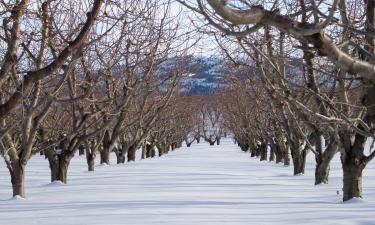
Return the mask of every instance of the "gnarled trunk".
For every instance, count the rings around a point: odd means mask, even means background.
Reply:
[[[147,145],[146,148],[146,158],[149,158],[153,156],[154,154],[155,156],[155,149],[154,145]]]
[[[147,151],[146,146],[142,146],[142,152],[141,159],[145,159],[147,154]]]
[[[151,156],[149,157],[153,158],[157,155],[156,154],[155,145],[151,151]]]
[[[303,150],[301,150],[302,147],[299,141],[293,142],[291,140],[291,146],[290,144],[291,149],[291,153],[293,162],[294,171],[294,175],[303,174],[304,174],[307,151]]]
[[[62,155],[54,154],[53,156],[49,156],[48,158],[51,171],[51,182],[57,181],[61,181],[61,182],[66,184],[67,182],[67,176],[68,168],[70,163],[71,157],[66,155]]]
[[[128,155],[127,153],[128,157],[128,162],[133,161],[137,160],[136,159],[136,147],[137,146],[134,145],[130,146],[128,150]]]
[[[88,149],[86,149],[86,159],[88,167],[88,171],[94,171],[95,165],[95,163],[96,153],[90,152],[90,150]]]
[[[260,155],[260,161],[266,161],[267,159],[267,152],[268,154],[267,149],[267,144],[263,143],[262,143],[259,149]]]
[[[85,148],[82,146],[80,146],[79,149],[79,156],[81,156],[85,154]]]
[[[25,172],[24,174],[25,165],[20,162],[21,161],[16,160],[16,161],[11,163],[11,168],[8,168],[11,176],[11,180],[13,193],[13,197],[15,196],[19,196],[23,198],[25,198]]]
[[[276,147],[272,142],[270,145],[270,153],[269,160],[270,162],[275,161],[275,157],[276,153],[277,149],[276,151]]]
[[[355,161],[357,160],[348,160],[347,162],[343,162],[342,164],[343,170],[343,201],[346,201],[356,197],[357,198],[361,198],[362,196],[362,172],[364,168],[361,164],[358,165]]]
[[[283,153],[282,152],[283,156],[284,166],[288,166],[290,165],[290,161],[289,146],[287,144],[283,144],[280,146]]]
[[[157,144],[158,153],[159,157],[160,157],[168,152],[167,149],[168,149],[168,145],[163,144],[159,143],[160,144]]]
[[[124,164],[125,162],[126,157],[125,156],[124,154],[121,154],[117,155],[117,164]]]
[[[322,155],[320,155],[316,156],[316,163],[315,176],[315,185],[322,184],[322,183],[327,184],[328,182],[329,173],[330,169],[330,163],[337,151],[338,147],[336,142],[335,141],[331,141]]]
[[[283,153],[281,147],[277,144],[275,144],[275,150],[276,158],[276,162],[277,164],[283,162]]]
[[[105,164],[110,165],[110,150],[108,149],[102,149],[102,151],[100,151],[100,164]]]

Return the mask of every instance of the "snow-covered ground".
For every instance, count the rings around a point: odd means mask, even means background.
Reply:
[[[209,146],[206,142],[189,148],[182,148],[164,157],[139,161],[123,165],[97,166],[95,172],[86,172],[85,156],[74,158],[70,167],[67,185],[49,184],[49,172],[48,163],[42,156],[34,156],[27,167],[26,182],[27,200],[13,199],[9,200],[11,196],[10,178],[4,163],[0,161],[0,225],[16,224],[93,225],[125,224],[138,225],[142,224],[193,225],[252,224],[256,225],[269,224],[317,224],[364,225],[375,224],[375,162],[370,163],[364,174],[364,199],[342,204],[341,181],[342,175],[338,158],[332,163],[330,185],[313,186],[314,159],[310,157],[307,167],[307,175],[292,177],[292,168],[267,162],[261,162],[240,151],[230,140],[223,140],[221,146]]]

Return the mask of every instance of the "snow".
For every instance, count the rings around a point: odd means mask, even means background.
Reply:
[[[11,201],[22,201],[27,199],[20,196],[21,195],[17,195],[8,200]]]
[[[363,183],[364,199],[354,199],[343,204],[341,187],[342,179],[341,165],[337,156],[332,163],[329,185],[313,186],[314,160],[310,154],[305,176],[292,176],[292,168],[269,162],[261,162],[240,151],[229,139],[222,141],[222,146],[210,146],[206,143],[196,144],[189,148],[184,147],[160,158],[142,160],[124,165],[97,166],[94,172],[88,172],[84,156],[75,156],[71,163],[68,176],[68,184],[64,185],[56,183],[48,185],[50,177],[48,163],[43,156],[35,155],[26,167],[26,189],[27,199],[21,201],[17,198],[9,200],[11,195],[10,178],[4,162],[0,162],[0,224],[29,224],[80,225],[117,224],[148,225],[160,224],[173,225],[220,225],[251,224],[257,225],[272,224],[315,224],[366,225],[375,224],[375,162],[370,163],[365,170]],[[117,162],[112,154],[112,163]]]

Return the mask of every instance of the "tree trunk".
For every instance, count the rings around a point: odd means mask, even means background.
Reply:
[[[79,148],[79,156],[81,156],[85,154],[85,148],[81,146]]]
[[[260,150],[260,161],[266,161],[267,159],[267,144],[262,143],[259,150]]]
[[[133,145],[129,147],[128,152],[128,162],[133,161],[137,160],[136,159],[136,146]]]
[[[256,157],[260,157],[261,153],[261,150],[259,145],[257,145],[257,147],[255,149],[255,155]]]
[[[49,161],[51,172],[51,182],[57,181],[61,181],[61,182],[66,184],[67,182],[67,175],[68,167],[70,163],[71,157],[62,155],[58,155],[56,154],[55,156],[47,158],[49,159]]]
[[[301,169],[302,174],[305,174],[305,170],[306,164],[307,156],[310,151],[310,149],[306,147],[306,148],[303,149],[301,153],[301,155],[302,159],[301,157],[302,162]]]
[[[303,173],[303,168],[302,170],[303,166],[302,159],[301,155],[297,156],[292,156],[293,164],[294,171],[294,175],[304,174]]]
[[[102,149],[102,151],[100,151],[100,164],[105,164],[110,165],[110,153],[109,149]]]
[[[269,160],[270,162],[275,161],[275,157],[277,149],[276,151],[276,145],[272,143],[270,145],[270,153]]]
[[[146,146],[142,146],[142,154],[141,159],[145,159],[147,154],[147,151]]]
[[[301,150],[301,146],[302,147],[299,143],[299,141],[295,142],[297,143],[291,143],[290,148],[291,146],[291,152],[293,163],[294,171],[294,175],[304,174],[304,170],[306,155],[302,152],[305,150]]]
[[[221,139],[219,138],[217,138],[216,141],[217,145],[221,145],[220,144]]]
[[[275,152],[276,156],[276,164],[283,162],[283,153],[281,147],[277,144],[275,144],[275,148],[276,148]]]
[[[95,165],[95,163],[96,153],[89,152],[91,151],[88,149],[86,149],[86,159],[88,167],[88,171],[94,171]]]
[[[285,143],[281,143],[280,148],[281,146],[282,155],[283,153],[284,166],[288,166],[290,165],[290,161],[289,146]]]
[[[146,148],[146,158],[149,158],[153,156],[151,155],[155,154],[152,152],[156,151],[153,149],[155,149],[154,145],[147,145]]]
[[[117,158],[117,164],[124,164],[125,162],[125,158],[126,160],[125,154],[122,154],[122,153],[118,155]]]
[[[253,157],[257,156],[256,155],[256,147],[253,145],[251,145],[249,149],[251,154],[250,156]]]
[[[286,148],[286,151],[284,153],[284,157],[283,158],[284,162],[284,166],[290,166],[290,160],[288,148]]]
[[[154,158],[156,155],[156,151],[154,146],[153,149],[151,151],[151,158]]]
[[[240,147],[242,151],[247,152],[249,148],[247,145],[241,145]]]
[[[356,160],[349,160],[349,161],[342,164],[343,170],[343,201],[345,201],[349,200],[353,198],[362,198],[362,172],[364,167],[360,165],[357,165],[354,161]]]
[[[70,161],[71,160],[62,160],[60,161],[59,172],[59,180],[65,184],[67,183],[67,176],[68,168]]]
[[[329,173],[330,169],[330,163],[337,151],[338,147],[336,142],[335,141],[331,141],[328,145],[328,146],[324,152],[323,155],[320,155],[316,156],[316,160],[315,179],[315,185],[322,184],[322,183],[327,184],[328,182]]]
[[[25,198],[25,175],[24,173],[25,165],[21,164],[18,160],[16,161],[11,163],[11,168],[8,168],[11,176],[11,180],[13,193],[13,197],[18,196]]]
[[[191,147],[191,144],[193,143],[187,143],[187,147]]]
[[[158,152],[158,156],[161,157],[163,154],[164,156],[164,146],[160,144],[161,145],[157,145]]]

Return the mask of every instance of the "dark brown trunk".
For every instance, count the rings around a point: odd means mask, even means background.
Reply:
[[[315,185],[322,184],[327,184],[328,182],[329,173],[330,169],[330,163],[337,151],[337,144],[334,140],[328,144],[328,145],[326,149],[322,155],[318,155],[314,158],[316,158],[315,180]]]
[[[293,164],[294,170],[294,175],[304,174],[304,169],[306,156],[303,152],[305,151],[300,149],[301,147],[299,144],[299,142],[295,143],[291,143],[291,152]]]
[[[59,174],[59,160],[57,155],[52,155],[54,156],[49,156],[48,158],[51,174],[51,182],[56,181],[54,180],[58,180]]]
[[[221,145],[220,144],[221,139],[219,138],[217,138],[216,141],[217,145]]]
[[[349,162],[346,162],[342,164],[343,168],[343,201],[345,201],[349,200],[353,198],[362,198],[362,175],[363,167],[353,162],[355,160],[349,160]]]
[[[106,130],[102,141],[102,145],[103,147],[100,152],[100,156],[101,160],[100,159],[100,164],[105,164],[110,165],[110,155],[112,151],[111,146],[111,139],[110,132],[107,130]]]
[[[124,164],[125,163],[125,159],[126,159],[125,155],[121,154],[122,155],[118,155],[117,158],[117,164]]]
[[[152,152],[156,151],[155,150],[155,147],[152,145],[147,145],[146,148],[146,158],[148,158],[152,157],[153,154],[156,154]]]
[[[302,157],[300,156],[293,156],[292,158],[293,162],[294,174],[295,175],[303,174],[302,163]]]
[[[288,153],[287,151],[286,156],[285,154],[283,158],[284,164],[284,166],[290,166],[290,158]]]
[[[85,150],[84,147],[79,147],[79,156],[81,156],[85,154]]]
[[[270,148],[270,152],[269,161],[271,162],[275,161],[275,157],[276,153],[277,149],[276,151],[276,147],[275,145],[271,143]]]
[[[277,144],[275,144],[275,147],[276,151],[275,149],[276,158],[276,162],[277,164],[283,162],[283,153],[281,147]]]
[[[130,146],[128,150],[128,162],[133,161],[137,160],[136,159],[136,146]]]
[[[126,156],[127,154],[126,150],[127,150],[125,145],[120,146],[122,147],[116,148],[115,154],[116,153],[117,160],[117,164],[124,164],[126,160]]]
[[[306,164],[307,156],[310,151],[309,148],[306,147],[301,153],[301,158],[302,156],[301,160],[302,160],[301,170],[302,174],[305,174],[305,170]]]
[[[102,149],[102,151],[100,151],[100,160],[101,158],[100,162],[101,164],[105,164],[110,165],[110,153],[109,149]]]
[[[60,162],[59,171],[59,179],[62,183],[66,184],[67,182],[67,176],[68,168],[70,161],[71,160],[63,160]]]
[[[324,184],[328,184],[328,179],[330,168],[329,163],[323,163],[323,159],[316,159],[315,177],[315,185]]]
[[[13,197],[18,196],[25,198],[25,175],[24,173],[25,165],[22,164],[18,161],[14,161],[16,162],[12,162],[11,165],[12,168],[9,168],[10,173],[11,177],[12,188],[13,192]]]
[[[158,154],[160,158],[163,154],[164,156],[164,149],[162,145],[160,145],[156,148],[158,148]]]
[[[89,171],[94,171],[95,167],[95,157],[91,157],[91,156],[87,158],[88,170]]]
[[[142,154],[141,159],[145,159],[147,154],[147,151],[146,146],[142,146]]]
[[[88,152],[86,152],[86,159],[88,167],[88,171],[94,171],[95,165],[95,161],[96,155],[94,154],[92,154]]]
[[[255,149],[255,155],[256,157],[260,157],[261,152],[260,147],[261,146],[257,146]]]
[[[49,157],[49,161],[51,172],[51,182],[57,181],[61,181],[61,182],[66,184],[67,182],[67,175],[68,167],[70,163],[70,157],[61,155],[56,155],[53,157]]]
[[[151,156],[153,159],[156,155],[156,151],[154,146],[153,149],[151,151]]]
[[[266,161],[267,159],[267,145],[265,144],[261,144],[259,151],[260,151],[260,161]]]
[[[256,155],[256,148],[257,147],[253,146],[249,148],[251,154],[250,155],[251,157],[255,157]]]
[[[280,146],[282,151],[283,156],[284,166],[288,166],[290,165],[290,161],[289,146],[285,144],[283,144]]]

